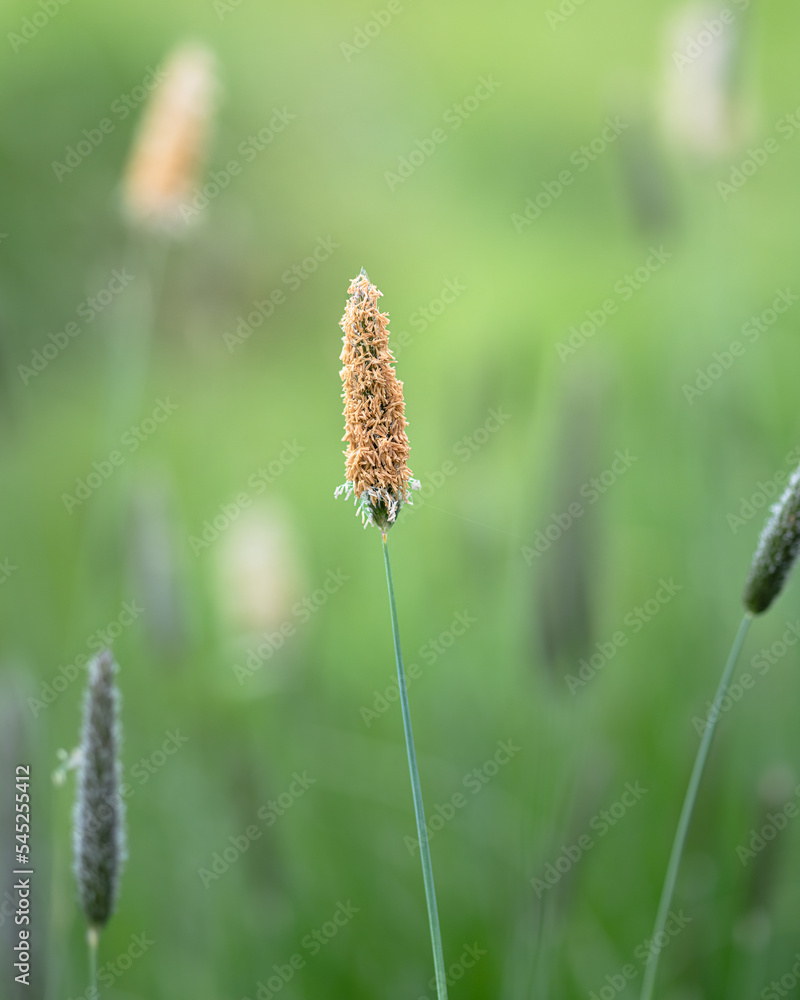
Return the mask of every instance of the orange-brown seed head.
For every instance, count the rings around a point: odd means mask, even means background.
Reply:
[[[403,503],[411,503],[410,490],[419,487],[407,465],[409,452],[402,386],[395,375],[393,355],[388,345],[388,316],[378,309],[378,299],[382,294],[363,271],[351,282],[345,312],[340,324],[344,333],[341,357],[344,366],[340,373],[343,384],[346,454],[346,482],[335,494],[353,495],[365,522],[375,524],[385,532],[395,520]]]
[[[178,232],[186,219],[181,211],[197,182],[205,153],[216,89],[213,54],[204,46],[191,44],[179,47],[170,55],[162,72],[160,82],[145,110],[127,167],[124,182],[124,203],[127,216],[134,224],[148,228]]]

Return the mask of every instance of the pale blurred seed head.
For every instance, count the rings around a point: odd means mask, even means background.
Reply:
[[[222,615],[230,628],[241,638],[247,640],[252,636],[279,629],[282,624],[293,621],[291,608],[302,592],[301,573],[294,535],[289,519],[278,506],[266,504],[244,511],[221,539],[217,567],[217,588]]]
[[[711,162],[731,154],[744,142],[749,131],[748,118],[737,92],[736,79],[739,58],[744,38],[741,11],[737,13],[732,23],[719,22],[723,4],[692,1],[677,8],[667,23],[664,35],[664,70],[660,98],[660,116],[666,137],[672,146],[706,162]],[[722,23],[722,30],[714,37],[708,28],[708,22]]]
[[[205,157],[217,89],[214,54],[206,46],[194,43],[180,46],[170,54],[161,72],[161,80],[145,109],[128,163],[124,181],[124,207],[129,220],[136,225],[158,230],[175,232],[185,225],[180,212],[181,205],[187,200],[198,180]]]
[[[740,948],[753,953],[762,952],[769,944],[773,936],[771,917],[767,909],[759,907],[749,911],[740,918],[734,926],[732,934],[733,939]]]
[[[758,795],[767,808],[776,808],[783,805],[793,797],[797,784],[797,778],[790,764],[786,761],[778,761],[763,771],[759,778],[758,785]]]

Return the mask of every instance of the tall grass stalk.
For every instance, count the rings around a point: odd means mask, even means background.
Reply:
[[[387,533],[382,532],[382,543],[388,591],[402,713],[414,804],[421,862],[433,952],[438,1000],[447,1000],[446,976],[434,881],[420,781],[413,735],[405,674],[402,657],[395,598],[388,546]]]
[[[690,779],[673,844],[655,923],[653,940],[657,941],[665,927],[699,786],[723,700],[753,617],[765,613],[782,591],[800,551],[800,466],[793,474],[782,496],[771,508],[770,515],[763,529],[752,561],[743,596],[746,612],[740,625],[725,667],[707,720]],[[658,951],[647,961],[640,1000],[651,1000],[658,964]]]
[[[95,450],[98,457],[120,448],[120,437],[127,427],[140,422],[150,369],[150,357],[159,304],[172,242],[187,231],[194,209],[185,215],[205,154],[217,88],[213,54],[202,45],[190,44],[175,48],[163,69],[162,81],[147,103],[123,176],[123,208],[129,234],[126,258],[133,270],[131,288],[124,291],[124,316],[118,305],[107,338],[106,400],[100,413]],[[85,520],[78,554],[70,622],[80,619],[81,632],[89,620],[96,621],[99,601],[104,599],[108,613],[117,597],[114,586],[99,591],[91,586],[93,567],[103,561],[122,562],[122,533],[136,468],[130,458],[114,474],[112,483],[103,489],[100,505],[93,503],[91,515]],[[108,560],[109,547],[113,545],[113,558]]]
[[[388,316],[379,310],[378,301],[382,294],[363,269],[350,284],[348,301],[340,325],[343,331],[342,367],[346,452],[346,482],[335,490],[335,496],[353,497],[365,526],[376,526],[381,532],[401,704],[433,953],[438,1000],[447,999],[446,977],[429,845],[402,656],[387,536],[403,505],[411,502],[411,491],[420,487],[408,466],[409,444],[405,429],[407,425],[402,388],[394,370],[394,357],[389,347]]]
[[[723,701],[753,616],[748,610],[743,617],[720,680],[697,753],[686,793],[673,843],[652,936],[652,941],[658,941],[666,925],[679,869],[700,783]],[[641,996],[641,1000],[651,1000],[658,966],[659,951],[652,953],[645,968]]]

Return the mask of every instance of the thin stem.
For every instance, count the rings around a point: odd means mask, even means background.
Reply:
[[[753,616],[747,612],[740,625],[721,678],[706,724],[689,782],[673,843],[654,927],[653,940],[657,940],[664,929],[667,920],[679,869],[701,779],[723,700]],[[641,1000],[651,1000],[657,970],[659,950],[651,954],[645,969],[641,996]]]
[[[388,549],[387,534],[383,533],[382,538],[398,676],[398,682],[407,750],[423,876],[433,952],[438,1000],[447,1000],[446,976],[433,875],[420,781],[415,750],[405,676],[402,657],[393,584]]]
[[[136,236],[127,255],[136,269],[125,316],[119,316],[108,334],[108,392],[102,430],[112,447],[118,443],[120,431],[127,423],[137,420],[147,386],[155,323],[162,291],[168,258],[169,246],[167,242]]]
[[[99,458],[120,447],[120,434],[141,419],[140,411],[147,386],[151,348],[168,255],[169,245],[148,239],[143,242],[137,237],[131,238],[125,257],[135,271],[131,288],[125,292],[124,312],[117,314],[106,336],[106,378],[107,394],[96,435],[95,452]],[[95,602],[99,593],[88,584],[99,551],[107,552],[109,545],[121,547],[120,529],[127,502],[132,490],[133,463],[128,459],[108,485],[103,486],[101,505],[94,502],[83,525],[72,592],[73,597],[69,621],[84,628],[99,616],[96,604],[87,604],[86,594]],[[110,611],[115,593],[114,586],[106,588],[106,611]]]
[[[88,997],[93,1000],[98,997],[97,982],[97,961],[99,937],[99,932],[96,927],[92,926],[87,929],[87,939],[89,958],[89,965],[90,977]]]

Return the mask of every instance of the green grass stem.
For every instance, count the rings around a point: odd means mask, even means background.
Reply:
[[[701,779],[720,712],[720,707],[726,694],[733,670],[737,661],[753,616],[747,612],[740,625],[717,689],[698,750],[689,782],[672,847],[654,927],[653,940],[658,940],[665,927],[668,917],[680,865]],[[641,1000],[651,1000],[657,971],[659,952],[652,953],[645,968],[641,996]]]
[[[432,944],[438,1000],[447,1000],[446,976],[433,875],[420,781],[417,763],[400,641],[393,582],[389,557],[387,535],[383,532],[382,539],[398,677],[398,682],[414,804],[420,853]]]

